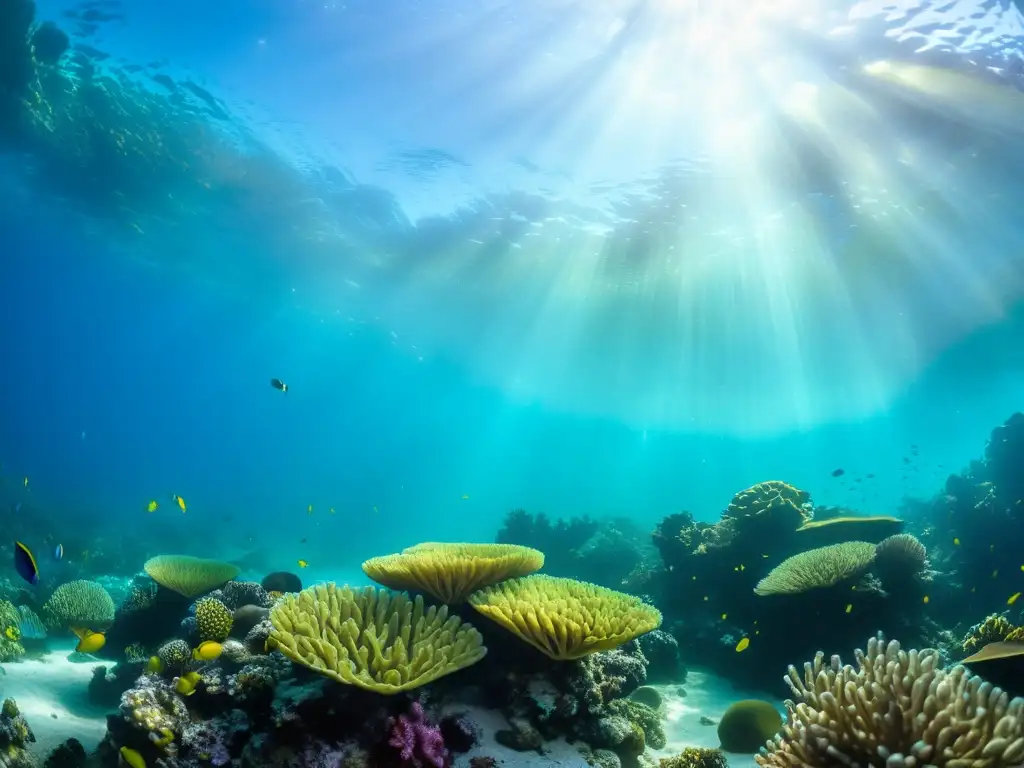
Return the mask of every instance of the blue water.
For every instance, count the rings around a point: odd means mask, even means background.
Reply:
[[[947,475],[980,453],[989,431],[1021,405],[1024,277],[1012,158],[991,154],[1009,134],[1004,112],[980,114],[991,87],[1013,110],[1016,80],[989,82],[973,63],[971,88],[940,81],[937,98],[941,121],[882,105],[863,119],[883,168],[867,175],[838,107],[820,107],[848,165],[830,170],[808,149],[800,175],[772,154],[756,162],[765,175],[736,180],[738,156],[760,147],[750,135],[716,150],[704,125],[680,117],[713,110],[685,101],[693,82],[671,83],[671,29],[690,30],[669,3],[424,4],[129,2],[87,42],[124,64],[162,61],[171,78],[191,78],[222,100],[232,121],[209,119],[211,135],[236,123],[252,133],[234,157],[222,148],[221,183],[235,191],[210,201],[188,187],[154,191],[155,200],[107,219],[23,171],[33,158],[9,155],[0,214],[1,450],[5,500],[31,499],[54,525],[129,531],[144,556],[169,547],[229,557],[258,550],[261,565],[288,568],[304,558],[312,575],[350,577],[362,559],[427,539],[492,541],[504,514],[514,506],[559,515],[629,515],[645,527],[681,508],[713,521],[738,489],[777,477],[810,491],[817,502],[893,514],[904,496],[936,494]],[[1012,58],[1005,41],[1021,28],[1018,10],[990,3],[980,34],[946,37],[944,65]],[[902,19],[904,38],[871,33],[880,16],[862,3],[864,39],[829,48],[848,63],[858,47],[915,61],[930,23],[922,15]],[[707,249],[707,281],[684,282],[679,253]],[[636,95],[643,84],[680,98],[662,113]],[[833,64],[806,60],[806,80],[844,82]],[[737,192],[778,201],[779,230],[767,205],[752,215]],[[737,49],[730,63],[745,72],[770,55]],[[965,126],[953,107],[964,93],[979,123]],[[855,13],[838,6],[821,12],[830,27]],[[41,2],[38,17],[66,23],[59,6]],[[647,54],[662,57],[637,81],[628,80]],[[695,83],[725,65],[705,62],[693,70]],[[845,86],[863,98],[885,98],[860,82]],[[236,176],[239,167],[268,169],[266,179]],[[756,141],[795,138],[777,125]],[[700,175],[716,162],[727,166],[724,180]],[[894,211],[861,216],[879,198]],[[290,384],[286,396],[268,386],[272,376]],[[189,502],[184,516],[169,499],[173,493]]]

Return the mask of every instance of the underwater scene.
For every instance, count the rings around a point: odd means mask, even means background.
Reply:
[[[199,0],[0,0],[0,768],[926,768],[1024,767],[1024,4],[1017,0]]]

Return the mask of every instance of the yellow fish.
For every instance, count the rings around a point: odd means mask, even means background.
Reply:
[[[955,546],[959,546],[960,544],[961,543],[959,538],[954,536],[953,543]]]
[[[155,500],[151,500],[147,506],[147,512],[152,513],[156,511],[159,507],[159,503]]]
[[[298,559],[297,563],[300,568],[304,568],[308,567],[308,562],[302,559]]]
[[[333,515],[334,513],[335,515],[335,508],[331,507],[329,510],[329,513]]]
[[[5,628],[4,633],[7,638],[8,639],[16,643],[20,638],[20,632],[18,628],[12,625]]]
[[[29,480],[28,476],[25,476],[23,480],[23,485],[26,489],[27,488],[29,484]]]
[[[192,671],[175,679],[175,690],[182,695],[189,696],[195,692],[196,685],[200,681],[201,677],[198,672]]]
[[[75,651],[88,654],[97,652],[104,646],[106,641],[105,634],[101,632],[94,632],[86,628],[72,628],[72,632],[80,639],[75,648]]]
[[[120,755],[123,763],[131,768],[146,768],[146,762],[139,752],[123,745],[120,749]]]
[[[749,637],[743,637],[738,643],[735,648],[736,652],[741,652],[745,650],[749,646],[750,642]]]
[[[187,506],[185,500],[181,496],[174,494],[176,495],[172,495],[172,500],[176,502],[183,513],[187,512]]]
[[[145,671],[148,674],[158,674],[162,673],[164,669],[164,665],[158,656],[151,656],[146,664]]]
[[[311,504],[309,504],[307,508],[307,514],[311,515],[313,512],[313,505]]]
[[[929,596],[925,595],[923,598],[923,602],[924,604],[928,604],[930,600]],[[974,591],[972,588],[972,592]]]
[[[852,612],[853,606],[852,604],[847,604],[845,611],[848,614]]]
[[[721,613],[721,620],[727,620],[727,613],[723,613],[722,615]]]
[[[1021,592],[1017,592],[1009,597],[1006,604],[1012,606],[1022,594]]]
[[[216,659],[223,653],[223,648],[221,644],[217,642],[208,640],[203,642],[193,650],[193,659],[199,661],[211,661]]]

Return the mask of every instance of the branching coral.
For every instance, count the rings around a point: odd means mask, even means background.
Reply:
[[[814,589],[828,587],[861,574],[872,565],[875,555],[875,545],[865,542],[847,542],[802,552],[787,559],[776,567],[755,586],[754,592],[759,595],[798,594]]]
[[[475,628],[448,614],[447,607],[425,609],[422,598],[370,587],[358,591],[328,583],[308,588],[297,595],[286,595],[271,611],[271,642],[289,658],[338,681],[385,694],[416,688],[479,661],[486,653],[480,634]]]
[[[901,651],[899,644],[872,637],[865,652],[856,651],[857,667],[843,666],[836,655],[828,662],[820,651],[801,673],[791,665],[786,679],[795,698],[786,702],[788,723],[755,759],[762,768],[830,768],[879,765],[894,768],[928,765],[940,768],[1000,768],[1020,763],[1024,756],[1024,700],[1013,699],[960,666],[943,671],[937,650]]]
[[[446,768],[449,756],[440,729],[428,722],[421,705],[417,700],[411,704],[409,712],[391,720],[388,744],[396,753],[401,765],[413,768]]]
[[[534,575],[500,583],[473,593],[470,604],[478,611],[507,629],[551,658],[558,660],[577,659],[597,651],[610,650],[661,625],[662,615],[657,609],[636,597],[595,585],[570,579]]]
[[[362,569],[373,580],[390,588],[402,590],[408,589],[427,592],[445,604],[462,603],[476,590],[510,578],[527,575],[540,569],[544,563],[544,555],[537,550],[522,546],[509,544],[425,543],[406,549],[402,553],[373,558],[363,563]]]

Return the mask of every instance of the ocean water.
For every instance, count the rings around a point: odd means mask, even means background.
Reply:
[[[271,570],[297,571],[305,581],[368,583],[360,563],[423,541],[492,542],[513,508],[559,517],[628,518],[644,535],[674,511],[714,523],[739,489],[778,478],[810,493],[815,503],[872,515],[904,515],[907,501],[942,494],[947,477],[981,455],[991,432],[1024,403],[1024,187],[1024,13],[1012,0],[879,2],[689,0],[283,1],[38,1],[33,23],[53,22],[70,36],[69,51],[22,74],[16,54],[0,54],[0,506],[8,534],[33,549],[50,585],[75,576],[130,578],[150,556],[170,552],[231,560],[256,581]],[[14,19],[28,3],[0,0],[0,12]]]

